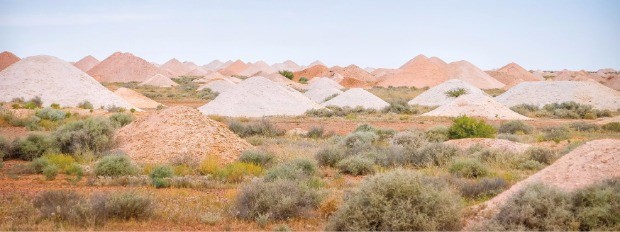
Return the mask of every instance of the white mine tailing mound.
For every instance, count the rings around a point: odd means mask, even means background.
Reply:
[[[329,88],[344,89],[344,87],[333,80],[327,77],[318,77],[310,80],[309,83],[308,89],[316,89]]]
[[[421,115],[422,116],[433,116],[456,117],[463,115],[492,119],[511,120],[530,120],[530,118],[519,114],[511,110],[507,107],[497,102],[490,96],[478,94],[466,94],[458,97],[451,102],[441,106],[436,109]]]
[[[302,94],[296,91],[292,91],[263,77],[251,77],[239,83],[235,88],[220,94],[215,99],[199,108],[202,113],[209,115],[216,115],[236,117],[255,117],[285,115],[290,116],[302,115],[308,110],[322,108],[322,107],[309,99]]]
[[[75,63],[74,66],[83,71],[86,72],[91,69],[95,66],[100,63],[100,61],[90,55],[88,55]]]
[[[160,74],[157,74],[140,83],[139,85],[147,85],[159,87],[167,87],[178,86],[178,84],[171,79],[167,77]]]
[[[156,108],[161,104],[145,96],[140,93],[133,90],[126,88],[122,87],[113,92],[117,95],[121,97],[128,102],[134,106],[144,109],[152,109]]]
[[[488,95],[483,91],[476,87],[464,81],[456,79],[451,79],[431,88],[407,102],[412,105],[437,106],[445,105],[451,102],[457,98],[453,97],[449,97],[446,93],[448,91],[457,89],[461,88],[466,90],[468,94],[475,95]]]
[[[360,106],[366,109],[373,109],[380,110],[390,105],[380,98],[367,91],[360,88],[354,88],[345,92],[330,100],[321,104],[325,106],[352,107],[353,108]]]
[[[322,103],[329,97],[342,94],[343,92],[337,88],[331,87],[327,87],[325,88],[314,88],[310,89],[304,93],[304,95],[312,100],[317,103]]]
[[[480,138],[463,138],[465,139],[460,139],[450,140],[443,143],[450,145],[453,145],[463,150],[469,149],[471,147],[475,145],[479,145],[485,148],[488,148],[505,152],[517,153],[521,153],[525,152],[529,148],[533,146],[529,144],[520,143],[502,139]]]
[[[476,218],[463,230],[466,230],[485,219],[489,219],[497,213],[500,207],[508,201],[513,196],[530,184],[539,183],[559,188],[568,191],[584,188],[608,179],[616,178],[620,177],[620,140],[610,139],[602,139],[588,142],[562,157],[549,166],[529,177],[515,184],[509,189],[505,191],[488,201],[481,204],[480,206],[483,210],[479,211]]]
[[[218,80],[214,80],[207,83],[201,86],[196,90],[200,90],[199,91],[204,89],[207,88],[215,92],[222,93],[234,88],[236,85],[235,83],[229,80],[225,79],[220,79]]]
[[[44,105],[49,105],[56,103],[62,106],[75,106],[84,101],[89,101],[95,108],[110,106],[115,106],[127,108],[137,108],[113,93],[103,86],[90,76],[69,63],[58,58],[50,56],[41,55],[26,58],[10,66],[6,69],[0,72],[0,101],[8,102],[15,98],[23,98],[27,100],[37,96],[41,97]]]
[[[119,142],[119,148],[124,151],[137,163],[154,164],[170,163],[183,157],[198,161],[203,160],[210,155],[215,155],[224,163],[229,163],[237,160],[241,152],[252,147],[252,146],[232,132],[224,125],[207,117],[195,109],[183,106],[176,106],[159,111],[155,111],[146,117],[140,118],[128,125],[118,130],[115,140]]]
[[[599,83],[592,81],[545,81],[543,82],[524,82],[517,85],[495,98],[499,102],[509,107],[521,104],[529,104],[541,107],[547,104],[554,103],[559,103],[573,101],[582,104],[590,105],[597,109],[602,109],[617,110],[620,106],[620,92],[609,88]]]

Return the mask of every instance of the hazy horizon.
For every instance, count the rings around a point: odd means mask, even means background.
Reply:
[[[240,59],[246,62],[265,61],[271,64],[290,59],[304,66],[317,59],[330,66],[355,64],[361,67],[377,67],[396,68],[419,54],[438,57],[448,62],[466,60],[485,70],[499,68],[513,61],[530,70],[597,70],[603,68],[620,68],[620,2],[611,0],[581,1],[574,0],[532,1],[456,1],[452,0],[434,1],[244,1],[119,1],[42,1],[0,0],[0,51],[10,51],[21,57],[44,54],[58,57],[68,61],[76,61],[89,54],[101,61],[116,51],[129,52],[153,62],[163,63],[172,58],[204,65],[215,59],[223,61]]]

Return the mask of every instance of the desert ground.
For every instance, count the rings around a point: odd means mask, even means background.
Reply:
[[[482,70],[468,61],[447,62],[439,58],[415,54],[399,68],[329,66],[320,61],[301,65],[289,60],[279,63],[214,60],[206,65],[172,59],[160,65],[130,53],[117,52],[100,60],[90,55],[72,63],[47,54],[21,58],[8,51],[0,54],[0,230],[276,230],[280,231],[367,230],[620,230],[620,71],[611,69],[591,70],[529,70],[513,62],[493,70]]]

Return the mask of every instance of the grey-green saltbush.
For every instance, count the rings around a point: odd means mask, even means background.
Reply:
[[[64,153],[77,154],[88,151],[99,154],[109,149],[113,146],[113,139],[115,128],[111,122],[108,119],[96,117],[69,123],[57,129],[53,134],[54,142],[59,146],[60,152]]]
[[[129,157],[125,155],[106,155],[95,164],[94,171],[95,175],[100,176],[114,176],[114,177],[118,176],[133,175],[137,173],[137,168],[131,164],[131,161]]]
[[[273,161],[274,157],[273,155],[267,152],[256,150],[249,150],[242,152],[242,153],[239,158],[239,161],[247,163],[251,163],[264,167],[268,165]]]
[[[351,156],[338,162],[336,165],[340,171],[340,172],[353,175],[364,175],[369,174],[374,172],[374,160],[366,157],[358,156]]]

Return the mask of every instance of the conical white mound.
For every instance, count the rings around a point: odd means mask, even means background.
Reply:
[[[620,92],[609,88],[597,82],[591,81],[543,81],[539,82],[523,82],[513,87],[504,93],[494,98],[499,102],[510,107],[521,104],[531,104],[541,107],[547,104],[554,103],[559,103],[573,101],[582,104],[590,105],[597,109],[602,109],[617,110],[620,106]]]
[[[492,119],[511,120],[528,120],[530,119],[511,110],[507,107],[497,102],[490,96],[478,94],[466,94],[460,96],[454,100],[422,115],[423,116],[434,116],[457,117],[463,115]]]
[[[199,108],[202,113],[209,115],[216,115],[238,117],[260,117],[265,116],[288,115],[292,116],[304,114],[307,110],[321,108],[321,106],[313,102],[302,94],[296,91],[292,91],[263,77],[258,76],[249,78],[239,83],[236,87],[218,95],[215,99]]]
[[[390,105],[380,98],[367,91],[360,88],[354,88],[349,90],[326,102],[322,103],[323,106],[353,107],[352,108],[360,106],[366,109],[373,109],[380,110]]]
[[[329,78],[325,77],[316,77],[318,78],[314,78],[309,81],[310,85],[309,84],[308,89],[314,89],[329,88],[344,89],[344,87],[333,80]]]
[[[88,101],[95,107],[117,106],[129,109],[135,107],[110,91],[90,76],[69,63],[58,58],[44,55],[40,55],[26,58],[10,66],[6,69],[0,72],[0,101],[8,102],[15,98],[19,98],[30,99],[37,96],[41,97],[44,105],[49,105],[56,103],[62,106],[75,106],[84,101]]]
[[[140,83],[139,85],[147,85],[161,87],[168,87],[177,86],[178,84],[169,78],[160,74],[157,74]]]
[[[328,87],[324,88],[316,88],[310,89],[304,93],[305,96],[309,98],[315,102],[320,103],[324,102],[326,99],[335,95],[339,95],[343,93],[342,91],[336,88],[332,87]]]
[[[467,91],[467,94],[478,95],[488,95],[478,88],[464,81],[457,79],[450,79],[436,86],[431,88],[409,101],[408,103],[412,105],[437,106],[445,105],[451,102],[457,98],[451,97],[445,93],[451,90],[455,90],[461,88]]]

